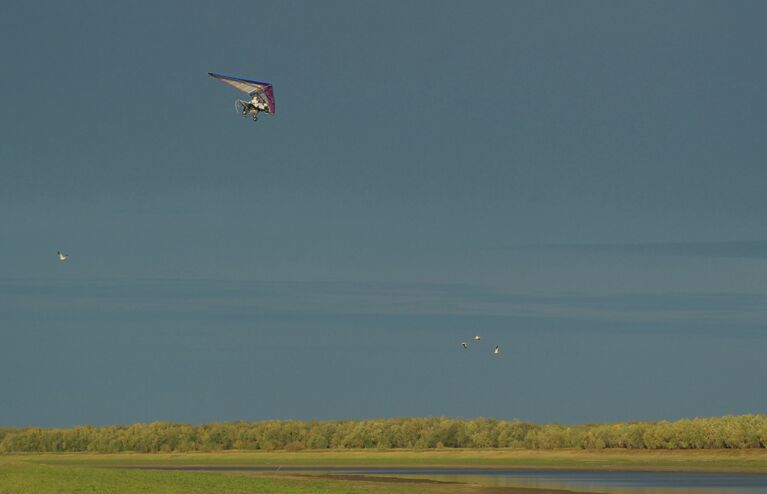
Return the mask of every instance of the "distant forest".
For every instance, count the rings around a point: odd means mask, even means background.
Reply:
[[[515,420],[430,418],[401,418],[366,420],[299,421],[293,420],[213,423],[201,425],[161,422],[146,424],[104,426],[80,426],[64,429],[42,428],[0,428],[0,452],[175,452],[245,450],[367,449],[499,448],[542,449],[572,448],[585,449],[621,448],[646,449],[767,448],[767,415],[743,415],[717,418],[699,418],[675,421],[566,425],[551,424],[539,425]]]

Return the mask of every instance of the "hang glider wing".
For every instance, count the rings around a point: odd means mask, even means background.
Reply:
[[[262,94],[266,99],[269,109],[269,113],[274,114],[275,112],[275,102],[274,100],[272,84],[268,82],[250,80],[236,77],[213,73],[209,73],[209,75],[230,85],[241,91],[253,96],[256,94]]]

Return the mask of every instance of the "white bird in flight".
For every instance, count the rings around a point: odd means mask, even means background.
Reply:
[[[493,353],[496,355],[500,354],[500,349],[499,345],[496,345]]]
[[[58,251],[57,254],[59,260],[61,261],[65,261],[70,257],[60,251]]]
[[[482,338],[478,335],[477,334],[474,338],[475,341],[480,341],[481,339]]]
[[[468,343],[466,342],[462,342],[461,345],[464,349],[467,349],[468,347]]]

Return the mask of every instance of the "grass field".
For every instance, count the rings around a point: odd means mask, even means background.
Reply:
[[[0,457],[0,494],[107,493],[122,494],[145,493],[175,494],[220,493],[299,494],[481,494],[566,493],[566,491],[492,488],[468,484],[455,484],[410,480],[395,483],[390,479],[375,477],[363,481],[359,476],[310,477],[287,474],[166,471],[155,471],[97,467],[87,460],[45,463],[5,457]],[[153,463],[145,458],[143,464]]]
[[[469,450],[377,451],[364,450],[281,452],[237,452],[158,454],[125,453],[121,454],[89,454],[77,453],[55,454],[35,454],[0,457],[30,463],[53,465],[92,466],[172,466],[197,465],[262,466],[341,466],[376,467],[409,466],[413,467],[542,468],[573,469],[706,471],[767,473],[767,449],[735,450],[651,450],[487,450],[467,449]]]
[[[276,471],[279,466],[437,467],[594,469],[599,470],[663,470],[767,473],[767,450],[665,451],[628,451],[622,450],[594,451],[441,450],[437,451],[339,451],[190,453],[186,454],[37,454],[0,456],[0,494],[92,492],[117,493],[151,492],[166,493],[238,493],[287,494],[361,493],[422,494],[438,493],[453,494],[510,493],[527,491],[541,493],[547,491],[512,488],[492,488],[467,484],[450,484],[409,481],[397,482],[384,478],[364,479],[357,476],[341,476],[307,477]],[[272,466],[276,472],[212,472],[160,471],[118,468],[126,466]]]

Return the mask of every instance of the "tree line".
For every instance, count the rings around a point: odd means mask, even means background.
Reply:
[[[570,425],[550,424],[541,425],[515,420],[508,421],[485,418],[459,419],[441,417],[319,421],[275,420],[252,422],[226,422],[197,425],[166,422],[143,424],[104,426],[78,426],[71,428],[0,428],[0,453],[23,452],[181,452],[237,450],[369,449],[496,448],[543,449],[575,448],[584,449],[622,448],[637,449],[666,449],[767,448],[767,415],[743,415],[669,421]]]

